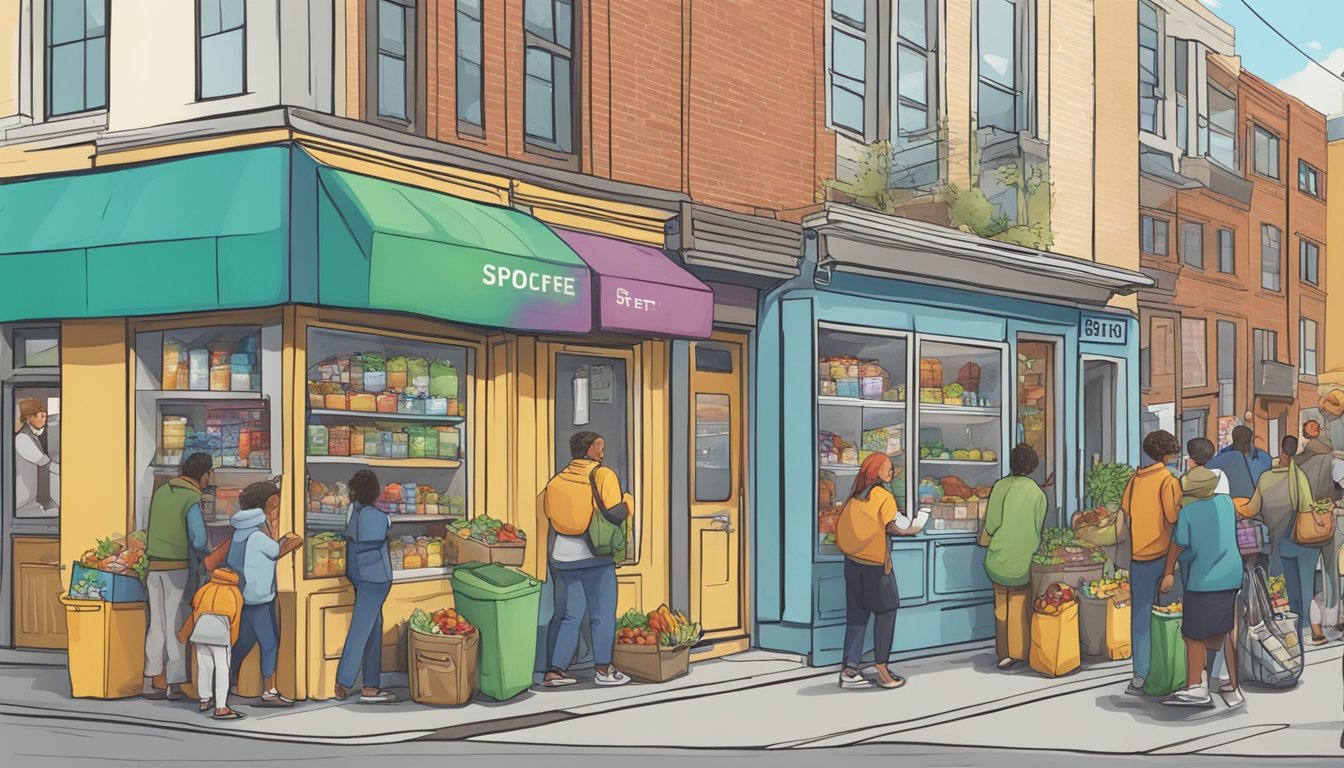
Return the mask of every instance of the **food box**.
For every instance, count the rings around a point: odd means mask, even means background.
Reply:
[[[617,644],[613,652],[612,664],[633,679],[641,682],[656,683],[665,682],[687,674],[689,669],[689,645],[672,648],[648,645],[631,645]]]
[[[859,380],[856,378],[845,378],[836,380],[836,396],[847,398],[859,398],[861,394]]]
[[[921,388],[937,388],[941,390],[943,383],[943,376],[942,361],[937,358],[921,358],[920,363],[920,384]]]
[[[408,661],[410,669],[409,681],[411,698],[418,703],[443,706],[459,706],[468,703],[477,691],[477,671],[479,651],[480,632],[474,631],[464,635],[436,635],[408,630]]]
[[[921,403],[942,405],[944,398],[941,387],[931,387],[929,388],[921,388],[919,394],[919,400]]]
[[[306,451],[309,456],[324,456],[328,455],[329,436],[328,428],[322,425],[308,425],[307,430]]]
[[[230,391],[231,381],[231,367],[227,363],[220,365],[212,365],[209,370],[209,391]]]
[[[827,379],[820,382],[819,385],[819,395],[823,397],[837,397],[838,390],[835,381]]]
[[[463,539],[450,534],[444,541],[443,554],[445,564],[458,565],[473,562],[491,563],[519,567],[523,565],[526,545],[526,541],[489,544],[473,538]]]
[[[425,399],[410,397],[406,395],[402,395],[398,401],[397,412],[402,414],[421,415],[425,415]]]
[[[98,600],[117,603],[134,602],[146,602],[148,598],[146,587],[134,573],[117,574],[93,569],[76,562],[73,565],[68,596],[73,599],[83,599]]]
[[[429,397],[424,401],[425,415],[448,416],[448,399],[445,397]]]
[[[353,394],[349,396],[349,410],[359,412],[372,413],[377,411],[377,399],[374,394],[362,393],[357,394]]]
[[[957,382],[962,386],[965,391],[974,392],[978,392],[980,387],[981,369],[979,365],[973,362],[964,365],[959,369]]]
[[[377,394],[386,390],[387,386],[387,376],[386,371],[366,371],[363,372],[363,388],[365,392]]]
[[[438,432],[438,455],[442,458],[458,458],[460,450],[460,436],[456,427],[439,427],[435,430]]]
[[[328,430],[328,455],[346,457],[351,455],[351,426],[330,426]]]
[[[875,399],[880,400],[887,387],[887,379],[884,377],[875,376],[873,377],[865,377],[860,379],[860,389],[862,398],[867,399]]]
[[[388,392],[384,392],[377,395],[376,402],[376,413],[390,413],[394,414],[398,412],[398,394]]]
[[[343,393],[329,394],[324,397],[324,407],[328,410],[349,410],[349,405],[347,395]]]

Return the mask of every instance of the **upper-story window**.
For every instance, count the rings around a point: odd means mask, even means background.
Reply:
[[[1281,230],[1269,224],[1261,224],[1261,256],[1262,288],[1272,291],[1281,291]]]
[[[417,9],[415,0],[373,0],[369,3],[368,44],[367,112],[370,116],[378,121],[413,130],[418,128],[418,55]]]
[[[1139,117],[1141,130],[1160,135],[1162,131],[1162,66],[1160,20],[1158,9],[1146,2],[1139,2]]]
[[[990,127],[1008,133],[1031,130],[1034,67],[1033,59],[1031,3],[1026,0],[979,0],[977,23],[978,83],[977,94],[977,123],[980,128]]]
[[[1175,47],[1174,85],[1176,113],[1176,134],[1177,146],[1185,153],[1189,153],[1189,100],[1190,80],[1189,73],[1190,43],[1185,40],[1175,40]]]
[[[1141,247],[1144,253],[1165,257],[1169,255],[1169,224],[1167,220],[1141,215]]]
[[[1232,274],[1236,273],[1235,252],[1235,235],[1232,229],[1220,228],[1217,233],[1218,253],[1218,272]]]
[[[524,17],[525,35],[525,80],[524,129],[526,140],[534,146],[567,154],[573,153],[578,111],[575,106],[578,94],[575,8],[572,0],[526,0]]]
[[[1257,125],[1252,127],[1253,141],[1253,168],[1255,173],[1276,180],[1280,179],[1279,160],[1279,139],[1276,135]]]
[[[938,122],[938,0],[830,0],[827,41],[828,112],[830,128],[867,144],[887,137],[898,142],[920,136],[935,129]]]
[[[1194,222],[1183,222],[1180,229],[1181,237],[1181,260],[1186,264],[1197,269],[1204,270],[1203,224]]]
[[[49,118],[106,108],[108,87],[107,64],[108,49],[107,0],[46,0],[46,110]]]
[[[1320,258],[1320,249],[1318,245],[1310,241],[1299,238],[1299,248],[1300,278],[1302,282],[1315,286],[1320,286],[1319,266]]]
[[[1299,160],[1298,173],[1298,185],[1300,191],[1309,195],[1319,198],[1323,197],[1320,175],[1320,171],[1302,160]]]
[[[457,0],[455,21],[456,27],[456,115],[460,129],[465,128],[476,134],[482,133],[484,126],[483,99],[483,29],[481,0]]]
[[[243,94],[246,86],[246,21],[244,0],[197,0],[197,99],[209,99]]]
[[[1239,166],[1237,159],[1236,99],[1233,95],[1211,82],[1208,89],[1209,116],[1207,121],[1208,143],[1208,156],[1228,170],[1237,170]]]

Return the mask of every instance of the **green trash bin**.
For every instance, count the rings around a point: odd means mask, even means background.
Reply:
[[[457,566],[452,573],[451,580],[456,611],[481,632],[480,654],[478,664],[480,693],[498,701],[506,701],[532,686],[535,659],[541,583],[516,569],[496,564],[470,563]]]

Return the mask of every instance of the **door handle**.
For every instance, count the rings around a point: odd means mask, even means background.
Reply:
[[[717,521],[726,524],[730,522],[729,513],[725,511],[717,513],[704,515],[694,515],[689,519],[701,519]]]

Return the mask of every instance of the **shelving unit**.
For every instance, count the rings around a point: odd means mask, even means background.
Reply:
[[[330,418],[334,417],[376,421],[402,421],[413,422],[417,424],[427,424],[453,426],[465,423],[465,418],[461,416],[450,416],[398,413],[385,413],[345,410],[317,409],[308,410],[310,416]]]
[[[198,390],[139,390],[140,394],[148,395],[161,402],[224,401],[251,401],[267,399],[264,393],[255,391],[220,391]]]
[[[425,468],[456,469],[462,467],[463,461],[456,459],[434,459],[426,458],[404,459],[392,459],[376,457],[358,456],[309,456],[307,461],[311,465],[320,465],[324,464],[366,466],[372,468],[397,468],[408,469]]]
[[[904,402],[827,396],[822,396],[817,398],[818,406],[829,407],[845,407],[903,411],[907,407]]]

